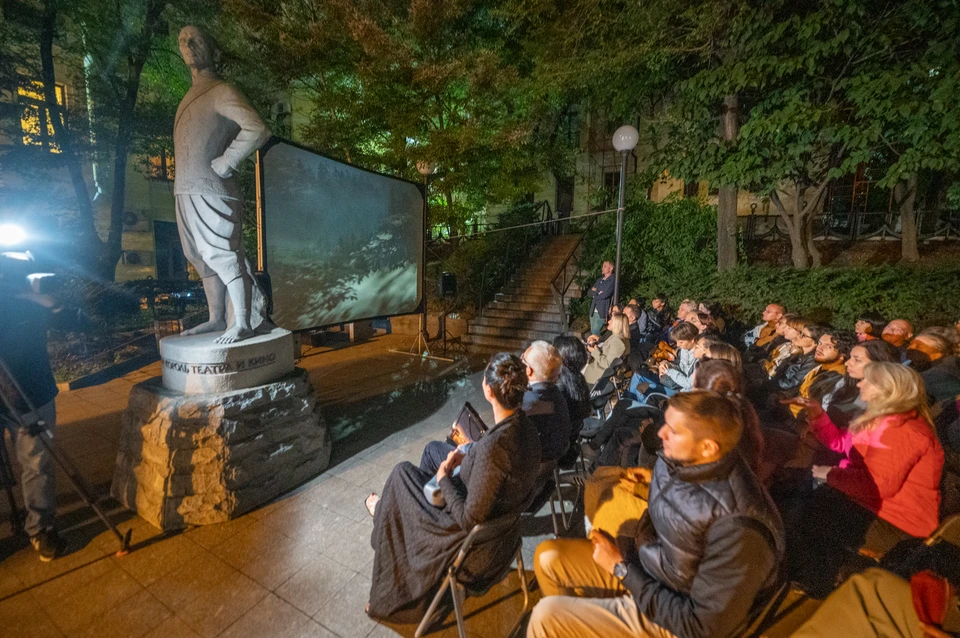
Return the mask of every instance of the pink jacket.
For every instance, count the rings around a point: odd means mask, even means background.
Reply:
[[[837,428],[826,413],[810,424],[818,440],[831,449],[848,457],[827,474],[827,483],[898,528],[916,537],[926,537],[937,528],[940,497],[939,488],[944,460],[944,454],[931,424],[913,412],[883,416],[872,430],[853,433]]]

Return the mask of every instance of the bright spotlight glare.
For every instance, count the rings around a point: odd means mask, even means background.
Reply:
[[[20,226],[13,224],[2,224],[0,227],[0,245],[10,247],[23,243],[27,237],[26,232]]]

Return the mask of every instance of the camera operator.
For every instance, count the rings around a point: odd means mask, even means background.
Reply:
[[[47,350],[47,331],[52,315],[60,309],[50,295],[40,294],[39,281],[31,281],[33,260],[29,253],[1,253],[0,258],[0,356],[16,384],[0,371],[0,392],[12,402],[26,424],[34,428],[42,421],[49,436],[53,437],[56,420],[55,397],[58,391],[53,375]],[[43,562],[54,560],[59,550],[59,541],[55,527],[55,476],[53,459],[36,432],[21,428],[21,421],[0,403],[0,427],[8,430],[16,456],[22,471],[21,480],[23,502],[27,512],[25,527],[32,545]],[[20,386],[29,403],[17,390],[16,383]]]

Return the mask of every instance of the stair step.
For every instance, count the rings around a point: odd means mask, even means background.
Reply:
[[[495,301],[490,303],[487,308],[491,309],[526,312],[542,312],[556,310],[556,304],[527,303],[521,302],[503,302]]]
[[[504,293],[496,293],[495,300],[499,303],[510,303],[515,302],[540,304],[545,306],[556,303],[556,297],[552,295],[526,294],[524,293]]]
[[[528,347],[533,340],[527,340],[488,336],[484,335],[471,335],[467,334],[462,337],[462,341],[472,350],[474,346],[480,346],[486,348],[492,348],[499,352],[504,352],[521,353]]]
[[[492,327],[513,328],[529,330],[534,330],[546,332],[559,332],[563,329],[563,325],[558,321],[542,321],[484,316],[471,320],[469,324],[472,330],[472,326]]]
[[[560,323],[562,319],[561,315],[551,309],[553,308],[539,311],[519,311],[506,309],[493,305],[483,311],[483,317],[499,318],[508,319],[515,322],[526,321],[539,321],[553,323]]]
[[[561,329],[544,331],[538,330],[525,329],[519,326],[514,327],[486,326],[481,326],[471,325],[467,334],[474,336],[480,335],[494,337],[513,338],[532,341],[541,340],[552,341],[561,331]]]

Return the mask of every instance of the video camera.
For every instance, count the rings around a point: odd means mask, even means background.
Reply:
[[[48,294],[52,292],[55,279],[54,274],[40,272],[36,265],[36,261],[31,251],[9,251],[0,253],[0,294],[13,294],[25,292],[32,292],[36,294]]]

